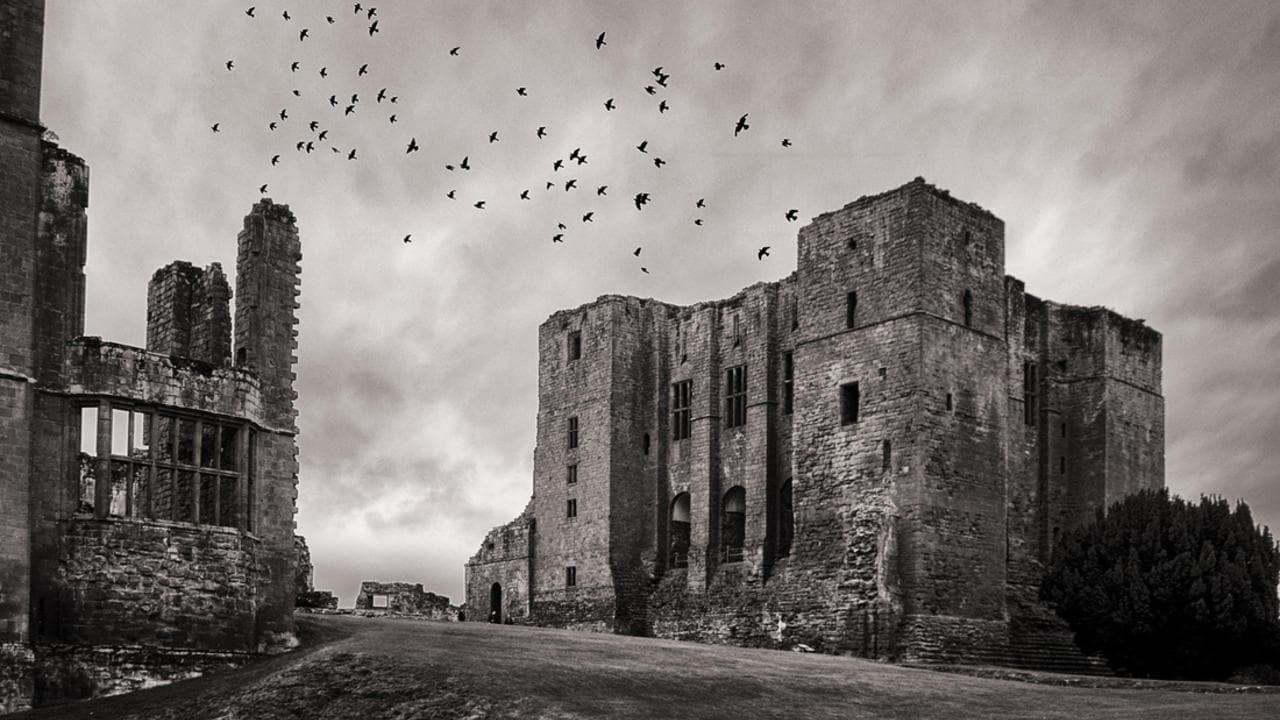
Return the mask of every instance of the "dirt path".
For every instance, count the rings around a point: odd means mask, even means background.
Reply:
[[[1164,691],[1065,688],[961,676],[845,658],[479,623],[442,623],[312,615],[299,621],[308,645],[302,651],[241,670],[128,695],[12,716],[16,719],[144,718],[162,720],[266,720],[312,718],[729,718],[735,720],[763,718],[1061,718],[1067,720],[1098,718],[1280,718],[1280,694],[1209,694]]]

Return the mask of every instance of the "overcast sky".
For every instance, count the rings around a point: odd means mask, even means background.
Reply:
[[[536,329],[549,314],[613,292],[683,303],[724,297],[753,282],[778,279],[795,269],[795,232],[808,218],[920,176],[994,212],[1006,222],[1006,268],[1039,297],[1087,305],[1104,304],[1163,332],[1168,486],[1182,495],[1213,493],[1249,501],[1259,522],[1280,527],[1280,19],[1277,3],[857,2],[377,2],[378,33],[344,1],[48,0],[42,121],[91,166],[86,333],[144,345],[146,284],[153,270],[174,259],[221,264],[234,277],[236,234],[262,183],[297,214],[304,253],[298,375],[301,466],[298,527],[312,546],[318,588],[332,589],[349,605],[362,579],[408,580],[462,602],[463,566],[489,528],[517,515],[530,494],[536,410]],[[312,119],[330,133],[310,157],[293,149]],[[555,172],[551,164],[577,147],[589,160]],[[656,65],[670,75],[669,88],[648,96]],[[735,139],[732,126],[744,112],[751,128]],[[638,191],[653,197],[642,213],[630,203]],[[564,244],[551,244],[558,221],[568,225]],[[473,170],[447,171],[467,155]],[[382,87],[399,102],[374,100]]]

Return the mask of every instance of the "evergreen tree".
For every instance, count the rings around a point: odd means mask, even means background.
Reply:
[[[1280,602],[1276,593],[1280,578],[1280,550],[1267,527],[1255,527],[1248,506],[1241,501],[1233,508],[1224,499],[1202,497],[1196,505],[1161,490],[1136,493],[1115,504],[1091,524],[1065,532],[1056,547],[1042,583],[1041,594],[1069,624],[1084,651],[1102,654],[1115,671],[1140,676],[1198,679],[1223,679],[1239,666],[1280,662]]]

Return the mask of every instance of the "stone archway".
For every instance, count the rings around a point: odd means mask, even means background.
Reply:
[[[499,624],[503,622],[502,597],[502,588],[500,584],[496,582],[491,586],[490,595],[490,605],[489,622]]]

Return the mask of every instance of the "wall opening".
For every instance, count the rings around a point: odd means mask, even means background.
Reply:
[[[579,444],[579,424],[577,416],[568,418],[567,444],[568,448],[577,448]]]
[[[582,344],[580,331],[572,331],[568,333],[567,345],[568,361],[575,361],[581,358]]]
[[[953,397],[952,393],[946,393],[946,411],[953,411]]]
[[[669,564],[670,568],[684,568],[688,566],[688,555],[690,544],[690,495],[686,493],[680,493],[672,500],[670,512],[670,541]]]
[[[735,427],[745,425],[747,413],[747,378],[745,365],[740,365],[726,370],[725,407],[725,427]]]
[[[502,602],[502,588],[500,584],[496,582],[491,586],[490,595],[490,603],[489,622],[494,623],[501,623],[503,619]]]
[[[783,414],[789,415],[793,413],[794,397],[794,364],[792,351],[783,354]]]
[[[891,468],[892,462],[892,455],[891,440],[885,439],[882,444],[882,471],[888,472]]]
[[[725,563],[741,561],[743,557],[743,549],[745,541],[745,490],[740,486],[734,486],[724,494],[722,502],[721,537],[722,559]]]
[[[646,456],[650,454],[651,444],[651,438],[649,433],[644,433],[642,441],[643,448],[643,452]]]
[[[963,311],[964,325],[970,328],[972,323],[973,297],[970,289],[965,289],[963,295]]]
[[[572,588],[576,587],[576,566],[565,566],[565,584],[566,588]]]
[[[1037,405],[1038,395],[1038,371],[1036,362],[1026,361],[1024,365],[1023,373],[1024,377],[1024,423],[1029,426],[1035,426],[1038,409]]]
[[[389,596],[384,594],[372,594],[370,597],[370,607],[377,609],[387,609],[389,606]]]
[[[858,298],[856,291],[847,292],[846,301],[846,328],[851,329],[855,327],[856,323],[856,315]]]
[[[777,557],[785,557],[790,555],[791,551],[794,529],[793,491],[792,480],[788,479],[780,486],[778,501],[778,512]]]
[[[859,419],[860,409],[860,397],[859,384],[856,382],[846,383],[840,386],[841,425],[847,425],[857,423]]]
[[[691,431],[691,396],[692,380],[686,380],[672,384],[672,431],[674,440],[681,440],[690,437]]]

